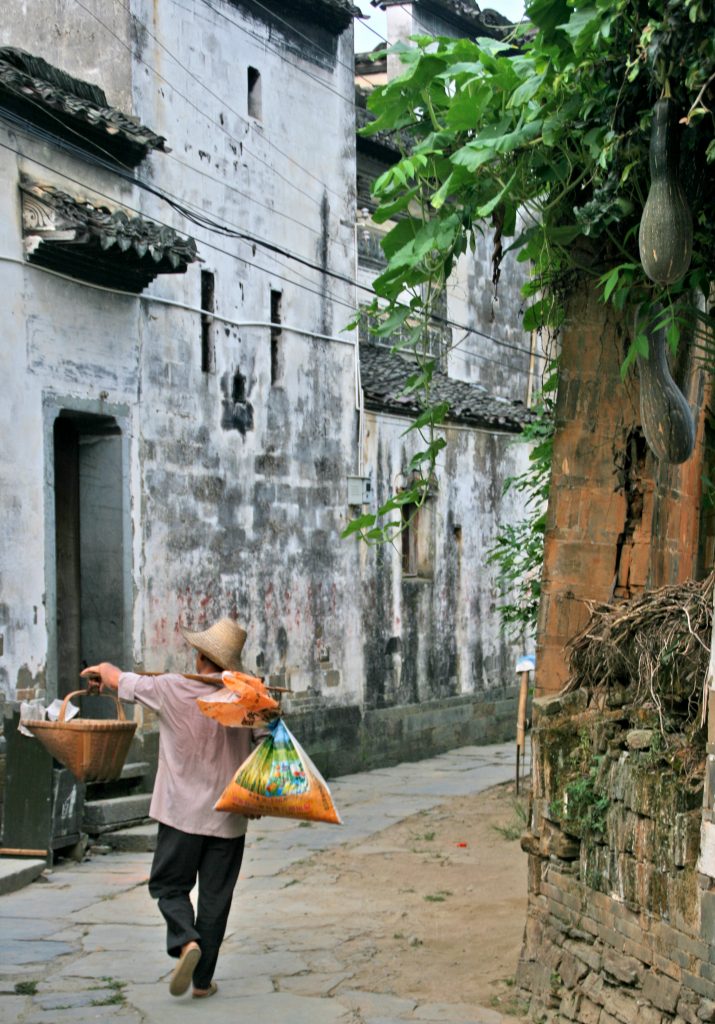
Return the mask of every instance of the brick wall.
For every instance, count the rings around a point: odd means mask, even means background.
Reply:
[[[621,382],[620,367],[629,344],[627,325],[589,289],[573,295],[563,333],[551,486],[545,540],[543,586],[537,634],[537,693],[559,692],[568,675],[563,646],[585,623],[589,613],[583,601],[628,597],[643,589],[682,581],[693,574],[696,561],[703,453],[704,416],[700,416],[696,451],[683,466],[660,465],[648,450],[640,426],[637,375]],[[709,396],[701,370],[690,368],[686,357],[683,368],[688,399],[697,413]]]
[[[643,709],[614,705],[588,706],[588,694],[583,690],[564,696],[535,700],[533,795],[530,828],[521,841],[529,856],[529,902],[524,945],[516,982],[530,1002],[531,1018],[549,1024],[694,1024],[715,1019],[715,884],[701,857],[702,780],[685,781],[658,762],[657,730],[642,727]]]

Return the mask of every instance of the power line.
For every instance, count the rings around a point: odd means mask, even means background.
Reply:
[[[314,263],[271,242],[249,234],[237,228],[222,224],[202,215],[196,216],[183,201],[165,191],[133,177],[95,157],[90,160],[122,177],[166,202],[182,215],[204,230],[219,232],[243,242],[265,248],[273,254],[293,260],[323,276],[327,276],[361,290],[376,298],[374,289],[353,278]],[[497,346],[531,356],[531,350],[502,341],[474,327],[433,313],[429,320],[440,325],[458,329],[488,340]],[[98,189],[63,172],[55,172],[81,187],[92,191],[114,204],[117,200]],[[353,305],[324,290],[305,288],[315,294],[330,299],[355,313]],[[248,265],[252,264],[233,253],[203,239],[202,244]],[[48,170],[53,171],[57,170],[12,147],[2,144],[4,148],[33,161]],[[51,141],[55,141],[52,136],[30,125],[33,133],[46,137]],[[9,119],[27,128],[27,121],[11,114]],[[257,268],[291,284],[296,284],[282,275]],[[140,215],[140,211],[124,203],[127,208]],[[66,148],[77,150],[72,144],[66,144]],[[88,155],[80,153],[86,160]]]
[[[349,65],[332,54],[275,12],[271,11],[258,1],[254,0],[255,5],[268,13],[274,18],[288,27],[292,32],[308,42],[336,64],[349,70],[354,80],[355,74],[354,62]],[[285,60],[285,55],[256,33],[252,32],[245,26],[235,21],[213,6],[210,0],[204,0],[206,6],[217,15],[263,44],[267,48]],[[290,62],[295,68],[337,95],[343,95],[306,69],[297,64]]]
[[[93,162],[115,173],[166,202],[177,212],[205,230],[216,231],[240,241],[266,249],[273,254],[292,260],[324,276],[330,277],[366,293],[373,297],[377,297],[373,288],[345,274],[329,270],[271,242],[249,234],[231,225],[222,225],[208,218],[194,216],[190,208],[172,194],[124,173],[100,160],[89,158]],[[485,339],[497,346],[531,356],[531,350],[500,340],[477,328],[433,313],[430,317],[431,322],[461,330]],[[83,188],[91,190],[114,204],[117,200],[98,189],[63,172],[56,172]],[[322,291],[308,288],[314,294],[326,297],[355,313],[354,305],[346,302],[326,289]],[[235,255],[202,238],[202,244],[219,252],[231,256]],[[23,119],[13,115],[9,119],[27,126]],[[35,159],[39,166],[51,171],[55,169]],[[276,277],[291,284],[295,282],[273,272]],[[53,137],[37,129],[41,137],[46,136],[49,141],[54,141]],[[18,149],[13,151],[29,159],[34,159]],[[140,211],[124,202],[127,208],[140,215]],[[77,148],[67,143],[67,148],[73,151]],[[247,265],[253,265],[237,256],[239,260]],[[33,132],[35,126],[29,125]],[[287,267],[294,273],[299,272]],[[80,151],[80,156],[87,157]]]
[[[177,212],[202,228],[219,232],[226,236],[253,246],[258,246],[274,254],[297,262],[310,269],[374,296],[374,289],[344,274],[315,263],[266,240],[258,238],[235,226],[218,222],[200,212],[196,213],[181,200],[166,191],[124,172],[102,160],[89,157],[90,161],[115,173],[166,202]],[[458,329],[485,339],[500,347],[531,356],[531,350],[505,342],[475,328],[434,313],[430,318],[432,322],[444,326]],[[23,119],[3,112],[7,119],[53,142],[57,141],[53,136]],[[98,189],[63,172],[56,172],[84,188],[88,188],[113,204],[118,201]],[[304,289],[345,306],[354,312],[354,307],[326,290]],[[202,244],[221,253],[238,259],[247,265],[252,265],[248,261],[203,239]],[[295,282],[281,274],[258,267],[265,272],[271,272],[278,279],[295,286]],[[78,147],[65,141],[64,146],[72,152],[78,152]],[[5,145],[12,152],[32,160],[27,154]],[[55,169],[35,159],[38,165],[50,171]],[[124,203],[127,208],[140,215],[140,211]],[[88,155],[79,150],[81,157],[86,160]]]
[[[177,212],[197,226],[262,248],[276,255],[280,255],[297,262],[323,275],[334,278],[352,286],[356,284],[354,279],[317,264],[306,258],[257,235],[250,234],[237,226],[213,220],[189,202],[178,197],[167,191],[126,173],[103,160],[86,153],[73,144],[59,140],[64,148],[71,152],[79,154],[86,162],[91,163],[113,172],[134,185],[165,201]],[[12,123],[47,141],[57,143],[55,137],[33,125],[20,116],[2,110],[1,116]],[[95,188],[68,175],[58,172],[76,184],[91,189],[114,204],[119,201]],[[39,161],[34,161],[49,170],[55,170]],[[125,203],[129,209],[134,209]],[[137,214],[142,211],[134,210]]]
[[[117,164],[128,173],[128,179],[143,188],[143,181],[136,176],[135,168],[123,162],[114,154],[102,147],[97,141],[86,136],[58,117],[50,110],[27,95],[23,99],[58,124],[62,129],[70,132],[82,140],[83,147],[77,146],[72,149],[86,160],[86,152],[84,146],[88,145],[108,159],[103,165],[109,170],[116,171]],[[226,180],[210,174],[201,167],[182,160],[171,151],[162,153],[163,158],[172,160],[184,167],[214,182],[257,205],[294,223],[317,236],[321,236],[322,232],[308,224],[265,203],[232,185]],[[0,117],[18,124],[25,124],[31,127],[34,134],[41,135],[43,130],[19,116],[0,109]],[[44,137],[55,144],[61,144],[66,141],[59,139],[47,132]]]
[[[208,218],[201,217],[201,226],[218,231],[230,236],[259,245],[275,254],[282,255],[322,274],[351,285],[369,293],[375,295],[374,289],[362,285],[357,281],[346,276],[317,265],[295,253],[292,253],[269,241],[260,239],[249,235],[236,228],[229,227],[228,229],[220,224]],[[433,321],[462,330],[468,331],[505,348],[525,354],[529,356],[531,351],[505,342],[501,342],[490,335],[477,329],[440,316],[434,313],[431,318]],[[82,0],[75,0],[78,4],[101,24],[123,45],[139,60],[165,82],[196,109],[199,110],[197,107],[163,76],[134,53],[133,49],[127,44],[104,22],[96,15],[86,7]],[[188,70],[177,57],[159,42],[142,21],[135,16],[131,15],[137,23],[143,27],[186,73],[213,96],[223,103],[223,99],[207,87]],[[173,205],[177,202],[185,202],[182,200],[177,200],[177,197],[171,197],[169,193],[166,193],[149,186],[137,179],[131,179],[155,194],[161,196]],[[235,26],[244,31],[249,32],[243,26],[219,12],[206,0],[207,4],[215,13],[219,14]],[[179,207],[174,207],[195,223],[200,223],[186,208],[183,210]],[[233,138],[220,123],[216,122],[209,118],[210,121],[218,127],[225,134],[234,141],[240,141]],[[289,157],[286,157],[296,166],[305,171],[318,181],[320,180],[298,164]],[[260,161],[274,173],[278,174],[279,177],[284,177],[264,161]],[[226,105],[229,110],[246,123],[245,119],[230,107]],[[333,192],[333,194],[338,195],[338,193],[324,185],[327,190]],[[130,10],[119,0],[120,4],[126,11]],[[285,156],[279,148],[275,147],[278,152]],[[258,0],[254,0],[259,6],[263,6]],[[302,193],[313,199],[307,193]],[[248,34],[253,35],[250,31]],[[287,181],[288,179],[282,178]]]
[[[137,60],[167,85],[193,109],[217,128],[233,142],[243,148],[243,141],[231,135],[223,125],[209,116],[205,110],[198,106],[155,68],[134,52],[133,48],[107,25],[101,18],[92,11],[80,0],[74,1],[100,24]],[[263,164],[271,173],[302,194],[317,206],[321,206],[321,201],[284,175],[255,153],[249,150],[250,155],[259,163]],[[269,143],[290,163],[319,182],[319,180],[305,168],[279,149],[273,143]],[[223,105],[247,125],[251,125],[248,121],[230,107],[221,99]],[[184,70],[190,77],[195,78],[185,67]],[[138,24],[144,24],[137,19]]]
[[[225,98],[214,91],[186,67],[184,63],[167,47],[150,30],[121,0],[117,0],[121,6],[133,19],[171,58],[182,71],[231,113],[247,126],[251,127],[251,121],[237,111],[227,103]],[[138,60],[163,81],[196,110],[204,116],[233,142],[238,144],[243,148],[242,140],[237,139],[219,122],[210,117],[205,110],[198,107],[170,81],[134,51],[130,46],[80,0],[75,1],[109,32]],[[342,201],[345,195],[326,185],[323,181],[269,139],[266,143],[287,161]],[[252,157],[270,169],[275,175],[319,205],[319,201],[246,147]],[[240,30],[256,39],[266,47],[271,48],[266,41],[213,7],[209,2],[205,0],[210,9]],[[292,67],[305,73],[316,82],[344,100],[344,95],[322,80],[291,62]],[[284,55],[272,50],[284,59]]]

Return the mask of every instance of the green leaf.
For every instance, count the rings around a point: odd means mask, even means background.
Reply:
[[[411,314],[412,310],[408,307],[399,305],[394,307],[388,316],[380,322],[379,326],[372,329],[371,333],[379,337],[387,337],[399,329],[405,322]]]
[[[578,54],[582,53],[591,41],[600,24],[600,15],[592,6],[587,8],[572,12],[568,21],[558,26],[571,40],[574,47],[574,51]]]
[[[418,193],[419,189],[417,185],[402,193],[394,199],[387,201],[382,201],[379,206],[375,211],[372,218],[374,222],[380,224],[407,210],[411,202]]]
[[[546,77],[546,71],[540,74],[533,74],[514,90],[507,103],[507,108],[519,107],[523,106],[537,94]]]
[[[443,422],[449,409],[449,402],[441,402],[427,409],[416,418],[402,433],[403,436],[415,430],[419,430],[427,426],[434,426]]]
[[[360,532],[374,525],[377,517],[373,514],[366,514],[352,519],[340,535],[343,539]]]
[[[516,171],[499,192],[486,203],[478,207],[475,211],[475,216],[481,218],[487,217],[500,203],[511,188],[516,176]]]
[[[667,330],[666,334],[667,342],[674,356],[677,352],[681,333],[678,324],[674,321],[672,321]]]

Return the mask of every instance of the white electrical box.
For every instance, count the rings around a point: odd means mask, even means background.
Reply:
[[[347,476],[348,492],[348,505],[352,506],[369,504],[371,497],[371,481],[369,477],[355,476]]]

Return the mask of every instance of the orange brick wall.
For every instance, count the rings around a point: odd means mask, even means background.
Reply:
[[[565,644],[587,623],[589,599],[604,602],[633,595],[643,589],[681,581],[694,573],[696,564],[703,451],[704,416],[700,416],[695,453],[682,466],[661,465],[646,447],[640,427],[638,381],[634,373],[622,384],[619,370],[629,343],[625,324],[589,290],[574,295],[563,335],[551,485],[545,539],[542,597],[537,630],[537,694],[560,691],[568,676]],[[690,374],[688,396],[691,406],[702,408],[707,399],[701,371]]]

